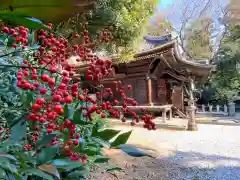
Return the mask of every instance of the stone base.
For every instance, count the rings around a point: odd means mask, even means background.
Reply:
[[[188,126],[187,129],[189,131],[198,131],[198,128],[196,123],[192,124],[187,123],[189,124],[186,126]]]

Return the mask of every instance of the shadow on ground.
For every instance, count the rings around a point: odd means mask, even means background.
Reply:
[[[93,171],[95,172],[89,180],[98,179],[109,179],[113,180],[117,179],[122,180],[240,180],[240,159],[215,155],[208,155],[195,152],[184,152],[176,151],[172,156],[152,158],[148,157],[143,157],[137,158],[131,157],[119,150],[105,150],[106,155],[113,159],[107,164],[105,164],[100,168]],[[111,167],[117,167],[115,166],[120,167],[125,170],[114,175],[109,174],[104,172],[104,168]]]
[[[169,172],[169,177],[165,179],[174,180],[172,179],[181,180],[236,180],[240,179],[240,158],[236,158],[214,155],[209,155],[196,152],[182,152],[178,151],[172,156],[162,158],[158,158],[161,163],[164,164],[169,164],[170,166],[174,166],[179,167],[177,171],[173,172]]]

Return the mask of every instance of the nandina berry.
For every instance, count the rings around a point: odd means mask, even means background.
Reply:
[[[53,132],[53,129],[47,129],[47,133],[50,134]]]
[[[46,122],[46,119],[44,117],[40,117],[39,120],[40,123],[42,123]]]
[[[32,104],[32,110],[36,112],[37,112],[41,110],[41,106],[40,105],[35,103],[36,104]]]
[[[9,28],[5,26],[4,27],[3,25],[2,30],[4,33],[9,33]]]
[[[61,98],[61,96],[59,95],[54,95],[53,98],[54,101],[59,102],[60,102]]]
[[[75,33],[74,36],[74,38],[79,38],[79,34]]]
[[[106,117],[105,113],[101,113],[100,116],[101,118],[105,118]]]
[[[59,114],[62,114],[63,113],[63,109],[61,105],[57,104],[56,104],[54,108],[54,111]]]
[[[43,88],[40,88],[40,93],[41,95],[45,95],[47,93],[47,89]]]
[[[81,95],[77,98],[81,101],[84,101],[85,99],[83,95]]]
[[[39,105],[43,105],[45,103],[45,99],[43,98],[38,98],[36,101],[37,104]]]
[[[41,76],[41,80],[44,82],[48,82],[49,78],[50,77],[46,74],[44,74]]]
[[[74,144],[77,145],[79,144],[79,141],[78,140],[74,140]]]
[[[72,103],[73,99],[71,96],[66,96],[65,98],[65,102],[68,104]]]
[[[130,91],[132,90],[132,86],[130,85],[127,86],[129,92]]]

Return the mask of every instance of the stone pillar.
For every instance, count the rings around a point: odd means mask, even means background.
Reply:
[[[198,130],[197,125],[195,121],[195,113],[196,107],[193,105],[189,106],[188,106],[187,110],[189,115],[188,124],[187,130],[192,131],[196,131]]]
[[[150,77],[147,77],[147,85],[148,99],[148,105],[152,106],[153,105],[152,98],[152,81]]]
[[[229,103],[228,104],[229,111],[228,114],[230,116],[235,116],[236,114],[235,107],[235,103],[231,102]]]
[[[218,104],[216,107],[216,111],[219,112],[220,112],[220,106]]]
[[[172,109],[170,107],[169,112],[169,120],[173,119],[172,118]]]
[[[211,105],[209,105],[209,112],[213,112],[212,111],[213,106]]]
[[[165,108],[162,113],[163,122],[165,123],[166,121],[167,116],[167,112]]]
[[[206,105],[202,104],[202,112],[205,112],[205,106]]]
[[[228,109],[227,105],[224,105],[224,113],[228,113]]]
[[[188,115],[189,115],[188,124],[187,130],[192,131],[196,131],[198,130],[197,125],[195,121],[196,106],[195,106],[193,94],[194,88],[194,82],[192,78],[190,76],[189,79],[189,104],[188,102],[189,106],[187,107]]]

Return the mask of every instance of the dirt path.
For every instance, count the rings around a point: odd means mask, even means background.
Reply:
[[[134,128],[134,131],[128,143],[151,149],[150,153],[156,157],[155,159],[147,157],[141,158],[134,158],[129,156],[118,150],[105,150],[106,154],[112,158],[109,164],[96,170],[93,177],[89,178],[90,180],[107,179],[138,180],[210,180],[236,180],[240,179],[240,127],[205,125],[200,125],[198,132],[175,131],[157,130],[159,131],[149,132],[139,128]],[[116,174],[116,176],[105,173],[102,173],[105,167],[114,167],[116,166],[121,167],[125,171]],[[128,129],[121,127],[116,127],[119,129],[128,130]]]

